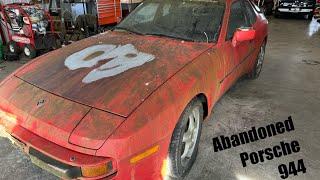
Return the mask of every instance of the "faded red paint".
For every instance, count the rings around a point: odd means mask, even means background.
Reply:
[[[162,164],[167,156],[169,143],[175,126],[186,105],[196,96],[202,94],[207,98],[209,113],[217,101],[238,78],[252,69],[259,51],[260,47],[267,36],[267,22],[262,15],[257,15],[257,21],[253,27],[256,31],[256,38],[251,44],[244,43],[236,47],[232,46],[232,41],[225,41],[227,25],[231,1],[228,0],[222,28],[217,44],[183,42],[167,38],[141,36],[117,32],[112,32],[84,40],[38,58],[17,71],[0,85],[0,109],[13,115],[17,119],[15,123],[10,123],[5,119],[0,119],[0,124],[4,125],[13,136],[19,139],[29,147],[33,147],[51,157],[68,164],[79,166],[103,163],[111,159],[117,172],[113,179],[161,179],[161,170]],[[156,59],[139,67],[133,68],[119,75],[107,78],[88,84],[84,84],[80,81],[94,68],[86,68],[70,71],[64,65],[65,58],[74,53],[87,47],[102,43],[118,45],[132,44],[140,51],[154,55]],[[159,145],[159,151],[135,164],[131,164],[129,159],[155,145]],[[46,99],[47,103],[37,109],[36,105],[40,99]],[[79,162],[73,163],[69,160],[72,155],[81,157]]]
[[[69,139],[69,142],[76,145],[87,148],[92,149],[99,149],[104,143],[108,137],[112,135],[112,134],[117,128],[125,119],[116,115],[112,115],[112,114],[101,111],[100,110],[92,109],[89,114],[85,116],[81,122],[73,131]],[[94,132],[96,133],[91,133]]]

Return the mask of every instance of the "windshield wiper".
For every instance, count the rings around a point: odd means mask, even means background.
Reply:
[[[112,30],[118,30],[116,29],[123,30],[124,30],[130,33],[132,33],[140,35],[149,35],[154,36],[167,37],[175,39],[178,39],[186,41],[194,42],[195,40],[191,38],[179,37],[174,35],[159,33],[141,33],[131,29],[125,27],[121,27],[117,26]]]
[[[168,34],[156,33],[145,33],[144,35],[158,36],[163,37],[167,37],[175,39],[179,39],[181,40],[194,42],[194,39],[190,38],[180,37],[173,35]]]
[[[117,26],[113,29],[113,31],[118,29],[121,30],[127,31],[127,32],[136,34],[140,35],[144,35],[144,34],[131,29],[125,27],[121,27]]]

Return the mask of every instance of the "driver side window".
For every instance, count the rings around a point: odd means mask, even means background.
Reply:
[[[247,21],[241,0],[237,0],[239,1],[234,2],[231,7],[229,20],[227,34],[226,39],[227,41],[232,39],[235,32],[238,28],[244,27],[248,27],[250,26],[248,21]]]

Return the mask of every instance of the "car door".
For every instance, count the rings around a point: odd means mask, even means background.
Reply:
[[[230,9],[230,13],[227,27],[227,31],[226,35],[225,40],[222,45],[225,53],[224,55],[225,63],[225,76],[221,82],[221,93],[223,93],[238,79],[241,74],[240,67],[242,63],[246,60],[249,55],[252,48],[252,41],[246,41],[239,43],[238,42],[235,46],[232,42],[235,32],[239,29],[246,29],[251,27],[250,21],[248,18],[244,7],[243,0],[235,0],[231,5]]]

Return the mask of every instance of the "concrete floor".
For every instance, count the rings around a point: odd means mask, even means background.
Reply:
[[[306,173],[289,179],[319,179],[320,173],[320,88],[320,33],[316,24],[312,28],[314,34],[310,37],[310,21],[295,19],[271,19],[269,40],[264,67],[260,78],[253,81],[244,79],[239,81],[217,104],[208,121],[204,122],[198,157],[191,171],[186,179],[190,180],[197,179],[236,179],[240,180],[261,179],[279,179],[278,165],[303,158],[307,171]],[[259,127],[275,122],[286,120],[291,115],[295,124],[295,131],[220,152],[215,153],[212,144],[212,138],[221,135],[229,136],[247,130],[253,126]],[[0,179],[56,179],[55,177],[34,166],[27,157],[12,147],[8,141],[0,137]],[[256,151],[277,145],[281,141],[291,141],[298,140],[302,150],[298,153],[256,165],[249,165],[243,169],[238,155],[244,151],[249,152]],[[0,76],[3,77],[22,64],[16,62],[5,62],[0,65]]]

